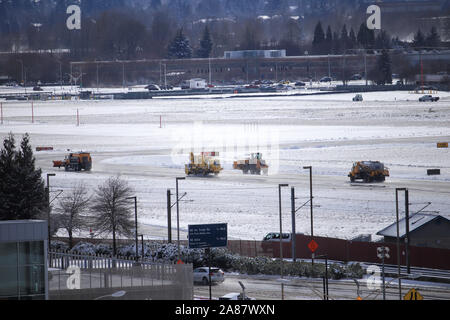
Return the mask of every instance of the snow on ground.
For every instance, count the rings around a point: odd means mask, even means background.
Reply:
[[[57,175],[51,178],[52,193],[56,195],[59,188],[68,192],[76,183],[83,183],[92,191],[110,176],[119,174],[129,182],[138,198],[139,221],[146,238],[167,238],[166,189],[175,187],[175,177],[184,176],[184,167],[190,151],[219,151],[224,170],[219,176],[206,178],[190,177],[180,183],[180,192],[188,192],[180,205],[180,228],[184,240],[188,224],[226,222],[230,238],[260,240],[266,233],[279,230],[278,183],[287,183],[295,187],[297,207],[303,205],[309,198],[309,176],[302,166],[313,165],[314,215],[314,234],[349,238],[365,233],[377,238],[375,233],[395,221],[395,187],[410,188],[411,213],[418,211],[431,201],[426,210],[450,217],[450,172],[449,149],[437,149],[436,143],[450,141],[450,92],[439,92],[440,102],[422,104],[416,100],[421,95],[398,91],[363,93],[364,102],[351,102],[352,94],[335,94],[311,96],[292,96],[241,98],[163,99],[124,101],[105,100],[99,101],[37,101],[33,103],[34,123],[31,122],[31,101],[3,101],[3,123],[0,127],[0,138],[11,132],[19,136],[26,132],[30,133],[33,146],[54,146],[54,151],[36,152],[37,163],[43,170],[43,175],[52,171]],[[384,184],[350,184],[347,175],[353,162],[361,160],[380,160],[389,167],[391,175]],[[91,151],[94,163],[90,173],[65,172],[52,167],[51,160],[62,159],[68,149]],[[232,170],[232,162],[259,150],[270,165],[268,176],[251,176]],[[282,191],[283,230],[290,232],[290,191],[286,187]],[[297,212],[297,232],[310,233],[309,205]],[[426,168],[441,168],[441,176],[426,176]],[[80,116],[80,126],[75,125],[77,109]],[[174,213],[172,225],[177,226]]]

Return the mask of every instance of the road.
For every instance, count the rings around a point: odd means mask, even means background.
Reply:
[[[220,284],[214,284],[212,287],[212,297],[214,299],[231,292],[241,292],[242,290],[238,282],[241,281],[245,286],[247,295],[258,300],[281,300],[281,281],[275,277],[266,277],[250,276],[231,274],[226,274],[226,278],[224,282]],[[284,290],[284,300],[319,300],[323,299],[323,284],[322,279],[294,279],[289,281],[285,281]],[[450,300],[450,286],[442,284],[434,284],[415,282],[413,283],[402,283],[402,297],[412,288],[416,288],[424,298],[424,300]],[[329,280],[329,300],[355,300],[357,297],[357,286],[355,282],[351,280]],[[370,290],[364,280],[359,280],[360,284],[360,297],[364,300],[379,300],[383,299],[381,290]],[[389,278],[390,282],[386,279],[386,300],[399,300],[399,295],[396,278],[393,280]],[[195,285],[193,294],[197,297],[209,297],[209,286],[201,285]]]

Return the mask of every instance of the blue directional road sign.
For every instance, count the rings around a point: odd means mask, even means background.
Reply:
[[[226,222],[221,224],[212,224],[192,225],[188,225],[188,230],[189,248],[204,248],[223,247],[227,247],[227,226]]]

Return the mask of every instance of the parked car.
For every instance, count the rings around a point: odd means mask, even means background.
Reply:
[[[162,89],[157,85],[153,84],[150,84],[144,88],[150,91],[158,91]]]
[[[174,87],[170,85],[164,86],[164,85],[160,87],[160,90],[172,90],[173,88]],[[157,90],[159,89],[154,89]]]
[[[419,98],[420,103],[421,102],[435,102],[439,100],[439,97],[434,97],[431,95],[425,95]]]
[[[279,243],[280,235],[279,237],[280,233],[278,232],[270,232],[272,233],[268,233],[263,239],[263,241],[278,241]],[[282,241],[290,241],[291,239],[291,233],[283,233]]]
[[[241,293],[229,293],[221,297],[219,297],[219,300],[256,300],[255,298],[249,297],[245,295],[244,297]]]
[[[44,90],[40,87],[38,86],[34,86],[36,87],[33,87],[33,91],[42,91]]]
[[[332,80],[332,78],[330,77],[324,77],[320,79],[320,82],[331,82]]]
[[[302,87],[306,85],[304,82],[299,81],[295,83],[295,86],[298,87]]]
[[[195,283],[201,283],[205,285],[209,284],[209,267],[199,267],[193,270],[193,278]],[[214,283],[222,283],[224,280],[224,272],[220,269],[215,267],[211,267],[211,282]]]
[[[363,77],[359,74],[355,74],[351,76],[350,79],[351,80],[361,80],[362,78]]]
[[[352,100],[355,101],[363,101],[363,96],[360,94],[356,94],[355,97],[354,96]]]

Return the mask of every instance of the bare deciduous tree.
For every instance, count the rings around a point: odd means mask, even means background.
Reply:
[[[132,194],[132,189],[128,186],[127,182],[121,179],[118,177],[111,177],[102,185],[96,190],[91,208],[94,212],[94,224],[99,232],[103,232],[112,233],[113,239],[113,255],[116,255],[116,236],[121,235],[130,236],[134,227],[132,208],[128,199]]]
[[[55,213],[58,213],[57,223],[60,227],[65,229],[67,231],[69,238],[69,247],[72,248],[73,246],[73,233],[81,230],[87,226],[86,217],[82,214],[89,209],[90,198],[87,193],[86,187],[82,184],[77,184],[74,189],[58,201],[58,205],[55,210]]]

